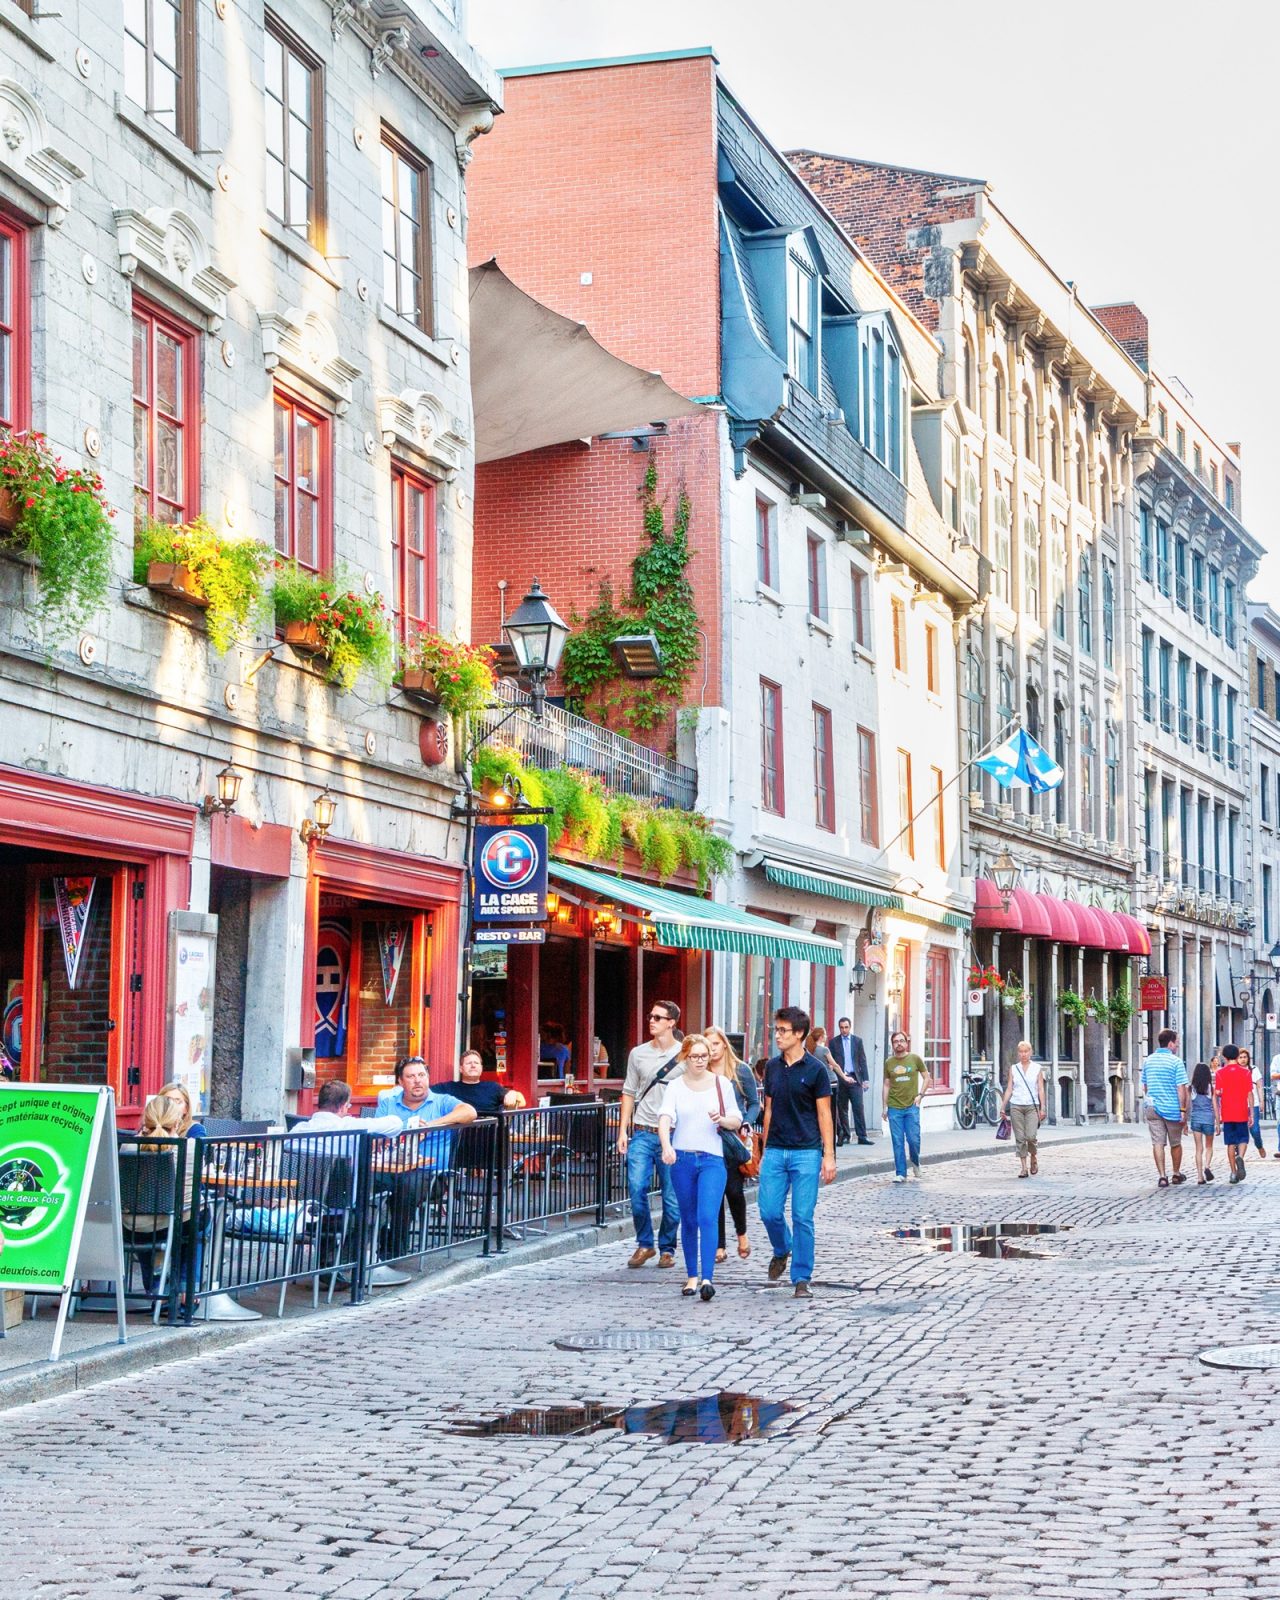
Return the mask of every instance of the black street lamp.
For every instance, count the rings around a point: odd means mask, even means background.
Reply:
[[[540,718],[545,704],[547,683],[557,670],[570,629],[551,604],[536,578],[520,605],[505,622],[505,630],[522,676],[528,680],[535,718]]]

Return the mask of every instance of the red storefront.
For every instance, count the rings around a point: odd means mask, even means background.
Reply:
[[[0,900],[12,910],[0,926],[0,1001],[4,1006],[4,1050],[24,1081],[110,1084],[124,1123],[135,1122],[145,1099],[162,1085],[165,1071],[166,963],[169,912],[187,908],[196,811],[193,806],[103,789],[9,767],[0,767]]]
[[[357,1099],[367,1101],[394,1084],[394,1063],[403,1056],[420,1053],[427,1062],[434,1082],[453,1078],[457,1052],[460,908],[464,874],[461,866],[328,837],[313,844],[309,857],[301,1044],[317,1049],[317,1084],[337,1077],[349,1082]]]

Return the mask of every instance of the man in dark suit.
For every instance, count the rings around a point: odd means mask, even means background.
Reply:
[[[837,1101],[839,1141],[847,1144],[850,1136],[850,1112],[859,1145],[869,1145],[873,1142],[867,1135],[863,1088],[869,1084],[869,1072],[862,1040],[852,1032],[850,1018],[841,1017],[838,1024],[838,1031],[830,1037],[829,1048],[836,1067],[838,1079],[838,1094]]]

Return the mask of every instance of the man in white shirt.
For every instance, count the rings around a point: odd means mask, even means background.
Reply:
[[[400,1116],[388,1115],[366,1119],[351,1117],[351,1091],[349,1085],[341,1081],[330,1081],[322,1085],[317,1096],[317,1109],[310,1118],[297,1124],[290,1130],[293,1135],[328,1132],[398,1134],[404,1130]]]

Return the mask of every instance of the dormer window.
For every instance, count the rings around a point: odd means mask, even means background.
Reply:
[[[905,370],[889,317],[883,312],[865,314],[859,318],[859,400],[857,436],[862,444],[900,478],[904,476],[905,443],[904,436],[904,418],[906,414]]]
[[[794,244],[787,252],[788,368],[791,376],[812,394],[817,392],[817,367],[815,337],[817,279],[811,264]]]

